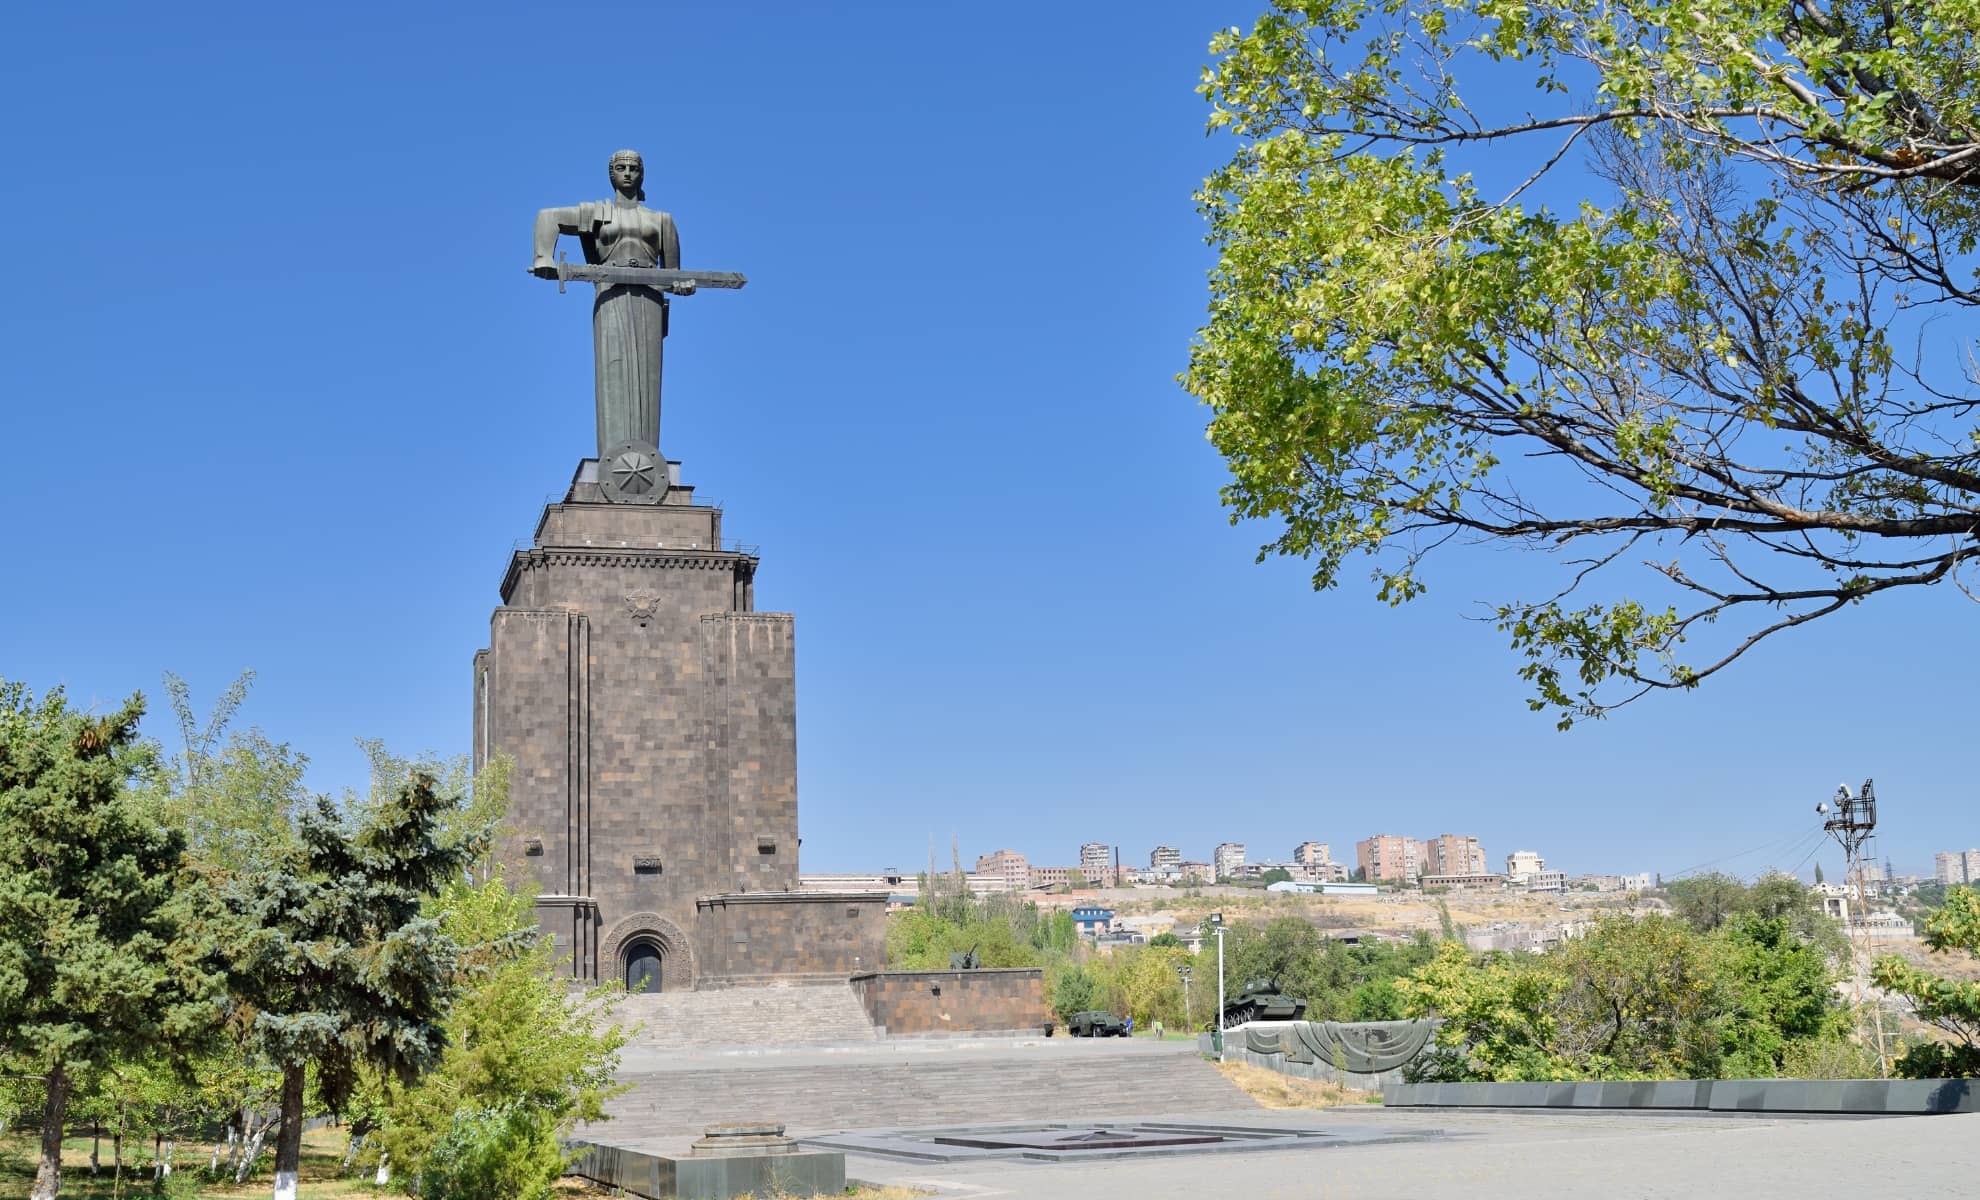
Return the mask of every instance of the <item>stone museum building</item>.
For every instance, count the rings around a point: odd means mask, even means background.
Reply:
[[[794,617],[756,610],[757,555],[724,540],[721,509],[699,503],[658,449],[660,353],[670,295],[741,284],[741,276],[680,271],[672,219],[644,208],[638,157],[624,151],[611,162],[617,200],[544,211],[538,218],[535,275],[593,283],[600,452],[580,461],[563,500],[546,506],[529,547],[515,551],[503,576],[486,647],[474,656],[473,758],[477,769],[501,754],[513,760],[505,858],[538,888],[537,917],[581,981],[623,980],[637,992],[846,978],[884,968],[885,893],[800,893]],[[548,257],[559,233],[578,236],[586,264],[557,263]]]

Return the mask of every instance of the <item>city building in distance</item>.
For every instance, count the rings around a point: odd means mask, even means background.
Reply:
[[[1241,843],[1228,842],[1217,845],[1213,852],[1214,878],[1221,879],[1236,876],[1245,861],[1245,846]]]
[[[1293,853],[1293,862],[1301,866],[1310,867],[1321,867],[1331,864],[1330,848],[1327,843],[1315,841],[1308,841],[1298,844]]]
[[[1171,846],[1158,845],[1151,852],[1149,862],[1149,870],[1159,876],[1175,877],[1181,873],[1182,858],[1179,850]]]
[[[1421,872],[1426,875],[1445,876],[1481,876],[1487,873],[1486,857],[1477,837],[1456,835],[1447,833],[1426,840],[1420,858]]]
[[[1507,879],[1503,874],[1479,872],[1474,873],[1424,875],[1419,877],[1419,885],[1425,889],[1443,889],[1455,891],[1496,891],[1505,889]]]
[[[1381,834],[1360,841],[1356,843],[1357,862],[1366,882],[1386,881],[1405,883],[1415,881],[1422,873],[1420,855],[1422,843],[1407,836]]]
[[[1064,867],[1046,867],[1032,866],[1027,869],[1030,887],[1035,889],[1042,888],[1064,887],[1069,885],[1074,868]]]
[[[1111,845],[1096,842],[1082,844],[1079,853],[1079,868],[1082,875],[1091,886],[1112,886],[1115,882],[1112,859],[1113,849]]]
[[[1009,849],[1001,849],[989,855],[979,856],[975,866],[975,873],[980,876],[994,876],[1005,880],[1007,891],[1022,892],[1031,888],[1030,868],[1025,856]]]
[[[1963,884],[1980,882],[1980,850],[1969,849],[1963,852],[1957,851],[1937,852],[1934,857],[1936,881],[1942,884]]]
[[[1519,850],[1508,855],[1506,859],[1506,874],[1513,883],[1523,885],[1534,875],[1545,871],[1545,860],[1535,851]]]

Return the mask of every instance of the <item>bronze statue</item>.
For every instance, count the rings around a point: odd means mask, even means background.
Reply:
[[[609,200],[542,209],[535,220],[533,274],[551,280],[585,280],[595,284],[593,319],[598,452],[602,460],[625,445],[658,453],[663,347],[668,325],[668,294],[691,295],[698,286],[741,287],[745,281],[739,274],[716,272],[689,274],[680,270],[678,234],[671,215],[644,207],[644,165],[639,153],[623,149],[612,156],[608,170],[615,196]],[[586,266],[563,263],[554,258],[560,233],[578,237]]]

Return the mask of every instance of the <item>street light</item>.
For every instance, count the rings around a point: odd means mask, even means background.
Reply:
[[[1224,1033],[1225,990],[1224,969],[1224,939],[1225,929],[1222,913],[1211,913],[1208,918],[1217,939],[1218,956],[1218,997],[1215,1024],[1217,1035],[1215,1039],[1219,1062],[1225,1062]]]
[[[1195,1036],[1193,1025],[1193,1015],[1190,1002],[1190,994],[1191,968],[1186,964],[1178,964],[1177,973],[1185,994],[1185,1014],[1186,1018],[1185,1027],[1191,1038]]]

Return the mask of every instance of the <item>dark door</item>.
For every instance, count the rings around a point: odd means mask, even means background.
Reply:
[[[639,942],[628,950],[626,964],[626,985],[628,993],[656,993],[662,991],[662,956],[658,947],[649,942]]]

